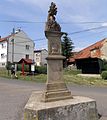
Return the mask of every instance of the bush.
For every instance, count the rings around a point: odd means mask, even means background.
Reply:
[[[101,74],[102,78],[103,79],[107,79],[107,71],[103,71]]]
[[[24,70],[25,72],[29,72],[29,65],[24,65]],[[22,66],[23,65],[19,64],[17,66],[17,71],[22,71]]]
[[[6,68],[7,70],[11,70],[12,63],[11,62],[7,62]]]
[[[45,66],[36,66],[35,68],[35,72],[39,74],[47,74],[47,67]]]
[[[103,68],[106,72],[107,69],[107,64],[105,64]]]

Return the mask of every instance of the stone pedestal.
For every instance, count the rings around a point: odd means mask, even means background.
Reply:
[[[63,80],[63,59],[65,59],[65,57],[60,54],[62,54],[61,51],[61,37],[63,33],[61,32],[45,31],[45,34],[48,40],[48,50],[47,65],[48,65],[47,68],[47,77],[46,88],[43,93],[42,97],[42,101],[45,102],[55,101],[57,100],[70,99],[74,97],[71,96],[71,92],[68,90],[66,85]]]
[[[34,92],[31,96],[28,102],[25,107],[24,118],[24,120],[98,120],[96,105],[96,102],[92,99],[84,97],[74,96],[72,96],[70,91],[68,90],[66,85],[63,80],[63,59],[65,59],[61,52],[61,38],[62,34],[60,25],[56,22],[55,17],[55,16],[57,12],[57,8],[55,4],[55,3],[52,2],[50,8],[50,9],[48,12],[48,17],[45,30],[45,35],[48,40],[48,51],[47,64],[48,62],[47,71],[47,79],[46,86],[45,90],[41,93],[38,93]]]
[[[42,93],[41,95],[41,93],[33,92],[28,102],[25,107],[24,120],[98,120],[97,110],[96,108],[96,104],[95,100],[86,97],[78,96],[73,96],[73,99],[67,99],[58,101],[50,102],[42,102],[40,101]]]

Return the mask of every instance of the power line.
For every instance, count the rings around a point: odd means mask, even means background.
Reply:
[[[46,38],[39,38],[37,39],[32,39],[30,40],[37,41],[42,40]],[[30,39],[28,38],[22,37],[20,36],[15,36],[17,37],[25,39]]]
[[[98,27],[90,28],[83,30],[70,33],[67,34],[69,35],[78,34],[78,33],[91,31],[94,30],[105,28],[107,28],[107,26],[102,26]]]
[[[107,23],[107,21],[91,21],[87,22],[83,21],[85,22],[58,22],[61,24],[96,24]]]
[[[26,39],[26,41],[18,42],[14,42],[17,43],[21,43],[30,42],[32,41],[28,40],[28,38],[21,37],[19,36],[15,36],[23,39]],[[42,41],[47,39],[43,38],[40,38],[38,39],[33,39],[35,40],[31,39],[33,41]]]
[[[68,33],[68,35],[79,34],[77,33],[87,32],[93,30],[101,29],[104,28],[102,29],[107,28],[107,26],[101,26],[99,27],[89,28],[84,30],[73,32],[72,33]],[[17,43],[23,43],[30,42],[32,41],[28,40],[29,39],[24,37],[18,36],[14,36],[16,37],[23,38],[21,39],[26,39],[26,41],[18,42],[14,42]],[[47,39],[45,38],[41,38],[33,40],[34,41],[42,41]],[[32,39],[31,38],[31,40],[32,40]]]
[[[83,21],[79,22],[58,22],[61,24],[96,24],[107,23],[107,21]],[[28,21],[18,20],[20,21],[16,20],[0,20],[0,22],[14,23],[28,23],[28,24],[32,23],[43,24],[47,22],[41,21],[42,22],[38,21]]]
[[[22,21],[12,20],[0,20],[0,22],[4,22],[11,23],[44,23],[46,22],[42,22],[30,21],[24,21],[20,20]]]
[[[107,32],[107,31],[104,30],[99,32],[86,35],[85,35],[74,37],[72,38],[76,39],[88,36],[92,35],[90,36],[102,33]]]
[[[16,52],[13,54],[17,54],[26,55],[27,53],[26,54],[24,53],[18,53]],[[11,52],[7,52],[11,54],[13,53]],[[44,53],[44,55],[49,55],[45,53]],[[34,55],[36,52],[33,52]],[[29,53],[27,54],[31,55],[33,54],[29,54]],[[35,51],[35,50],[34,49],[34,51]]]
[[[41,45],[39,44],[38,46],[36,43],[34,47],[29,46],[31,47],[29,48],[35,48],[36,46],[39,47],[37,46],[42,47],[44,46],[44,43],[41,43]],[[26,48],[26,46],[25,45],[21,45],[21,44],[14,43],[15,46],[18,46]],[[8,43],[11,45],[12,45],[12,43]]]
[[[14,54],[17,54],[26,55],[27,53],[26,54],[24,53],[19,53],[15,52]],[[10,53],[12,54],[12,52],[7,52]],[[27,54],[31,55],[33,54],[29,54],[29,53]]]
[[[22,45],[14,43],[15,46],[26,47],[26,45]],[[12,45],[12,43],[8,43],[11,45]],[[33,47],[29,46],[31,47],[29,48],[35,48]]]

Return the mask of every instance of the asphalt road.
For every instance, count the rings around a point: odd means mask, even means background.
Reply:
[[[11,80],[3,78],[0,78],[0,120],[21,120],[24,118],[22,117],[23,113],[24,107],[28,100],[31,94],[31,92],[36,90],[37,91],[43,90],[45,86],[44,84],[31,82],[16,80]],[[87,96],[93,98],[97,101],[97,104],[98,112],[103,115],[104,118],[100,120],[107,120],[107,88],[98,87],[82,86],[74,86],[68,85],[68,86],[71,91],[73,95],[78,95]]]

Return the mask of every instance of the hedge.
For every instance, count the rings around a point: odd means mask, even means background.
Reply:
[[[102,78],[103,79],[107,79],[107,71],[103,71],[101,74]]]
[[[17,71],[22,71],[22,65],[21,64],[17,64]],[[29,72],[29,65],[24,65],[24,70],[25,72]]]
[[[46,74],[47,72],[47,67],[45,66],[35,66],[35,73],[42,74]]]

